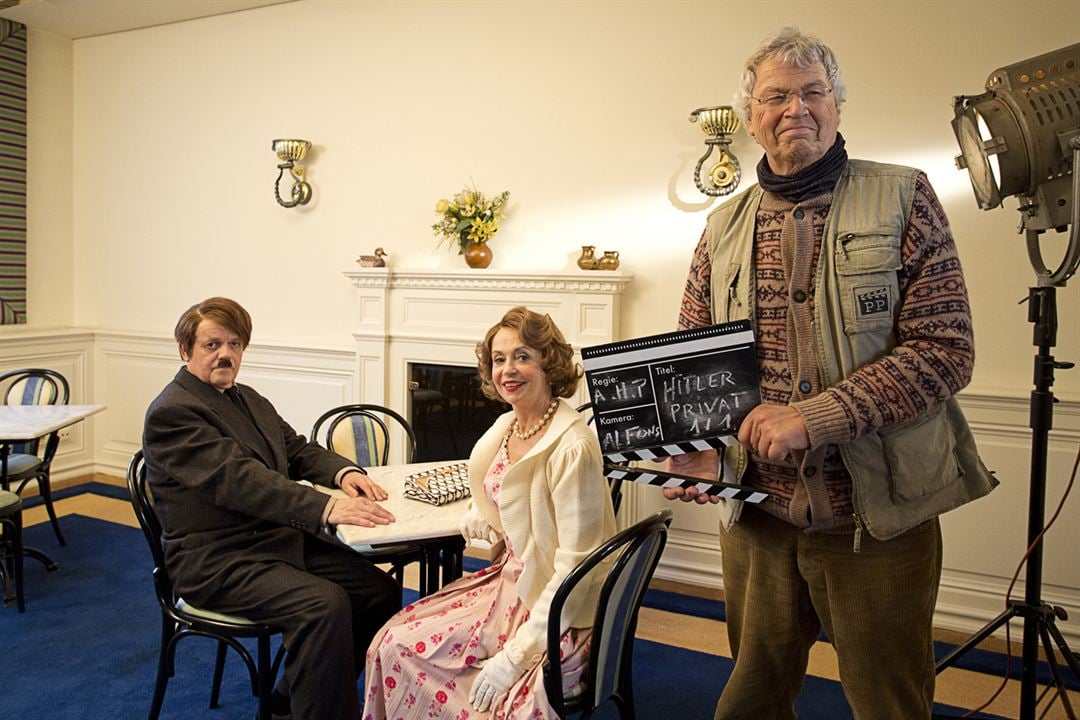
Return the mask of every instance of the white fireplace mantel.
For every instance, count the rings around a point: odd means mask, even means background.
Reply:
[[[357,345],[360,398],[405,412],[407,418],[409,365],[416,362],[470,366],[476,363],[475,346],[509,308],[520,305],[549,314],[575,349],[618,340],[621,297],[633,276],[619,271],[506,272],[468,269],[413,270],[383,267],[344,271],[356,290],[354,337]]]
[[[518,290],[548,292],[569,292],[620,295],[633,277],[618,271],[578,271],[526,273],[464,269],[448,270],[400,270],[383,267],[344,272],[357,288],[402,288],[478,290]]]

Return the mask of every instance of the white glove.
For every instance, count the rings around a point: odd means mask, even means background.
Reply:
[[[524,669],[514,666],[506,652],[500,651],[486,661],[475,680],[470,691],[469,701],[473,708],[479,712],[485,712],[492,708],[494,700],[507,692],[516,680],[524,674]]]
[[[486,520],[475,505],[471,505],[459,523],[459,531],[466,541],[473,539],[485,540],[493,545],[497,543],[499,539],[498,533]]]

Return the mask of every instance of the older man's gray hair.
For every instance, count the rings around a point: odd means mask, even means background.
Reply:
[[[846,90],[836,58],[832,50],[816,37],[801,33],[797,27],[787,26],[765,39],[746,62],[739,87],[735,94],[733,108],[745,126],[749,126],[753,88],[756,82],[757,69],[766,59],[775,58],[782,62],[804,68],[819,64],[823,67],[838,108],[846,99]]]

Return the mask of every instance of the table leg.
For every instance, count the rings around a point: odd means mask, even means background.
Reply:
[[[465,544],[463,539],[457,538],[456,540],[448,542],[441,548],[441,560],[442,586],[444,587],[448,584],[461,577],[463,572],[463,555]]]
[[[425,547],[426,567],[426,576],[422,582],[423,586],[423,591],[429,594],[433,593],[441,587],[440,582],[440,547],[436,544],[430,544]]]

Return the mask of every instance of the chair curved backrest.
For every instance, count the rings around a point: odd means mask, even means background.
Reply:
[[[633,718],[632,669],[632,652],[638,612],[642,599],[665,546],[672,513],[671,509],[663,509],[620,532],[585,558],[566,578],[554,594],[549,613],[550,620],[547,635],[547,659],[543,668],[545,689],[550,703],[560,717],[579,712],[588,717],[596,706],[610,697],[616,703],[621,717]],[[565,604],[577,586],[600,564],[613,557],[609,571],[602,585],[593,625],[586,682],[582,691],[572,697],[565,697],[559,648],[562,631],[560,620]]]
[[[70,385],[62,374],[53,370],[42,368],[24,368],[0,374],[0,388],[4,388],[1,404],[10,405],[67,405],[70,397]],[[10,452],[14,453],[37,454],[41,438],[19,443],[15,443],[10,446]],[[50,463],[59,443],[59,432],[47,436],[45,460]]]
[[[408,421],[398,413],[384,406],[373,404],[350,404],[334,408],[326,412],[315,421],[309,438],[320,443],[326,448],[355,462],[362,467],[385,465],[389,458],[389,431],[387,419],[399,425],[405,434],[407,443],[405,463],[413,462],[416,446],[416,437]]]
[[[70,385],[62,374],[53,370],[41,368],[24,368],[0,374],[0,387],[7,386],[3,396],[3,404],[14,405],[44,405],[67,404],[70,396]]]
[[[141,448],[133,456],[129,463],[126,477],[128,489],[135,514],[151,552],[154,566],[153,573],[155,588],[159,604],[168,612],[172,610],[174,597],[171,582],[165,569],[165,561],[162,543],[162,527],[153,506],[152,494],[148,484],[146,468]]]
[[[623,478],[613,478],[609,477],[608,481],[612,503],[614,513],[617,515],[621,504],[622,496],[621,488],[623,483]],[[576,408],[577,412],[586,416],[586,423],[593,426],[595,417],[592,411],[592,402],[587,402],[580,405]]]

